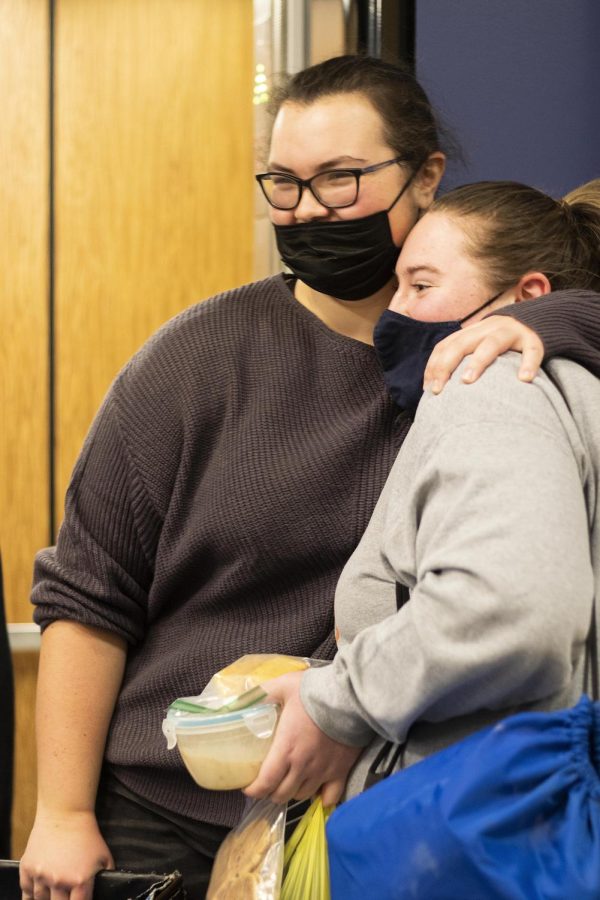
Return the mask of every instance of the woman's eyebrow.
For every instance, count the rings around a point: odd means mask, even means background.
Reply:
[[[406,267],[405,272],[409,275],[414,275],[418,272],[423,272],[436,275],[440,275],[441,271],[433,265],[429,264],[421,264],[417,265]]]
[[[316,168],[316,172],[342,167],[354,167],[358,164],[362,164],[368,161],[363,158],[357,158],[350,156],[342,156],[320,163]],[[278,171],[291,174],[295,174],[293,169],[278,163],[274,160],[269,160],[268,165],[269,171]]]

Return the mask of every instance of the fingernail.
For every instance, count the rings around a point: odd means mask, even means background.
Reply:
[[[463,382],[468,382],[472,381],[474,377],[474,373],[473,369],[469,368],[463,372],[462,377]]]
[[[439,381],[440,380],[435,379],[431,384],[431,389],[432,393],[437,394],[439,394],[441,390],[441,385]]]
[[[531,370],[525,369],[526,370],[521,370],[519,373],[519,378],[522,380],[530,381],[533,377],[533,373]]]

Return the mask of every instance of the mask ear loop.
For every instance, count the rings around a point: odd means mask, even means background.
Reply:
[[[458,320],[458,324],[462,325],[463,323],[486,307],[500,297],[504,291],[502,290],[486,301],[480,306],[473,311],[468,314],[464,317]]]
[[[404,185],[396,197],[391,204],[384,212],[389,213],[412,183],[423,164],[424,160],[413,171]]]

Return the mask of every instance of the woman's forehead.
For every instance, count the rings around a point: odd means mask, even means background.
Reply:
[[[467,260],[475,266],[468,252],[466,234],[456,218],[443,212],[433,211],[425,214],[416,224],[407,237],[401,252],[400,260],[402,265],[412,268],[430,266],[451,268],[457,261]]]
[[[360,94],[340,94],[325,97],[308,104],[287,102],[282,105],[275,120],[272,134],[269,161],[300,174],[299,169],[315,169],[332,160],[347,158],[343,165],[364,166],[381,155],[381,151],[392,152],[385,141],[381,116],[366,97]]]

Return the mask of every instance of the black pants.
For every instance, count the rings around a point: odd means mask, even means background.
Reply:
[[[173,814],[137,797],[109,775],[104,775],[99,788],[96,810],[100,830],[112,853],[117,868],[137,872],[169,873],[176,869],[180,871],[190,900],[203,900],[209,883],[214,856],[229,830],[225,827],[198,822]]]

